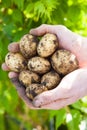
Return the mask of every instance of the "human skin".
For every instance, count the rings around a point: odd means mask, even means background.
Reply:
[[[19,84],[18,79],[18,74],[13,72],[9,72],[9,77],[13,83],[16,88],[19,95],[26,104],[32,109],[59,109],[71,104],[78,100],[87,95],[87,38],[79,35],[69,30],[69,29],[62,25],[46,25],[44,24],[37,28],[30,31],[30,33],[37,36],[41,36],[45,34],[46,33],[52,33],[57,35],[59,43],[59,47],[70,51],[74,54],[75,54],[78,60],[79,64],[79,69],[76,70],[70,73],[63,78],[60,83],[55,89],[48,91],[44,92],[40,94],[34,98],[33,102],[30,102],[28,98],[26,96],[24,91],[24,87]],[[8,50],[12,52],[17,52],[21,51],[19,49],[18,43],[13,43],[8,46]],[[9,71],[9,69],[6,65],[5,62],[2,66],[3,70],[5,71]]]

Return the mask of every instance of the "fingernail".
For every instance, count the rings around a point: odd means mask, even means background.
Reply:
[[[31,29],[30,32],[31,35],[33,33],[35,29]]]
[[[40,107],[39,103],[40,102],[36,99],[33,100],[33,105],[36,107]]]
[[[19,51],[19,47],[18,43],[17,43],[13,42],[15,43],[9,44],[8,49],[9,51],[14,52],[18,52]]]
[[[1,66],[2,69],[6,71],[10,70],[9,69],[4,62]]]
[[[13,48],[12,44],[9,44],[8,46],[8,50],[12,50]]]
[[[14,72],[9,72],[8,76],[9,78],[13,78],[18,77],[18,74]]]

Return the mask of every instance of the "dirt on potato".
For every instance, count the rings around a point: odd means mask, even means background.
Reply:
[[[79,66],[78,62],[75,55],[70,52],[71,51],[65,50],[58,50],[52,55],[51,59],[51,62],[52,66],[56,72],[60,74],[65,75],[77,69]]]
[[[48,33],[44,35],[41,39],[37,47],[37,52],[39,56],[43,57],[47,57],[51,55],[55,52],[56,49],[58,49],[59,43],[58,44],[58,40],[56,36],[56,35]]]
[[[21,71],[26,69],[27,67],[27,60],[19,53],[14,53],[10,52],[6,55],[5,60],[5,62],[8,67],[11,71],[17,72],[21,72]]]
[[[33,72],[28,70],[23,70],[25,71],[21,71],[19,75],[19,81],[26,87],[28,87],[30,84],[35,83],[39,83],[40,81],[40,76],[37,74]]]
[[[41,84],[42,84],[47,87],[48,90],[55,88],[60,82],[61,78],[58,73],[55,72],[55,71],[51,71],[47,73],[42,76],[41,80]]]
[[[30,34],[27,34],[23,36],[20,41],[19,47],[22,54],[25,58],[30,58],[36,55],[37,51],[37,45],[39,41],[37,37]]]
[[[27,97],[31,100],[33,100],[35,96],[39,95],[41,93],[48,90],[49,89],[45,88],[47,87],[41,84],[33,84],[29,85],[26,89],[26,93]]]
[[[28,69],[32,71],[33,72],[35,72],[39,74],[43,74],[49,71],[51,67],[50,63],[47,59],[37,56],[35,57],[34,57],[30,59],[29,58],[28,65]]]

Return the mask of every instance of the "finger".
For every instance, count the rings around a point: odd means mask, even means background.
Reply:
[[[67,75],[62,79],[60,83],[55,89],[48,91],[44,92],[36,97],[35,97],[33,102],[34,106],[38,107],[46,104],[49,104],[59,99],[72,97],[71,96],[73,95],[73,93],[72,89],[74,88],[75,90],[75,86],[77,89],[77,81],[75,79],[78,75],[78,70],[75,71]]]
[[[27,104],[25,105],[29,105],[27,106],[32,109],[36,109],[32,104],[32,103],[26,95],[25,91],[25,87],[21,84],[20,83],[18,79],[17,74],[15,78],[14,75],[12,79],[11,77],[11,81],[14,85],[18,93],[18,94],[22,100]],[[12,73],[11,74],[12,76]],[[37,109],[38,109],[38,108],[37,107]]]
[[[4,63],[3,62],[2,66],[1,66],[4,71],[9,71],[9,70],[8,66]]]
[[[49,104],[44,104],[46,105],[38,106],[42,109],[48,109],[53,110],[57,110],[62,108],[75,102],[76,100],[77,102],[77,98],[75,97],[69,97],[71,98],[59,99]]]
[[[15,72],[9,72],[8,76],[10,79],[13,78],[18,78],[19,74]]]
[[[36,35],[39,36],[44,35],[46,33],[52,33],[56,34],[56,25],[54,28],[54,25],[48,25],[44,24],[38,27],[39,28],[32,29],[30,30],[30,34]]]
[[[33,102],[34,106],[38,107],[41,106],[46,105],[44,104],[49,104],[57,100],[58,99],[62,98],[66,95],[63,94],[63,90],[61,89],[56,90],[58,89],[56,89],[55,89],[48,91],[44,92],[41,94],[40,94],[34,98]],[[58,92],[56,92],[56,91],[57,91]],[[57,93],[57,96],[56,94]]]
[[[25,91],[25,87],[22,85],[20,83],[17,77],[13,77],[15,78],[11,78],[11,81],[15,86],[19,96],[21,97],[24,102],[27,102],[25,103],[31,107],[32,107],[31,101],[26,97]]]
[[[63,99],[63,100],[68,98],[69,100],[71,97],[75,97],[75,101],[77,99],[79,99],[84,96],[86,95],[86,91],[84,90],[87,90],[83,88],[85,87],[78,87],[81,86],[85,86],[86,81],[87,81],[86,77],[87,73],[86,74],[86,69],[80,69],[78,70],[77,70],[73,72],[72,72],[64,77],[58,86],[59,87],[57,87],[54,89],[43,93],[39,95],[35,98],[33,102],[34,106],[38,107],[47,105],[48,103],[48,105],[53,103],[61,99]]]
[[[19,47],[19,43],[15,42],[10,44],[9,43],[8,49],[9,51],[15,53],[15,52],[19,52],[20,51]]]

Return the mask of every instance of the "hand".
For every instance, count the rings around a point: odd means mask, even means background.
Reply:
[[[54,26],[56,25],[43,25],[39,27],[39,28],[31,30],[30,33],[34,35],[40,36],[48,32],[56,34],[58,38],[60,47],[69,50],[77,56],[79,63],[80,69],[73,72],[64,77],[59,85],[55,89],[45,92],[44,92],[36,97],[33,102],[34,106],[32,104],[26,96],[24,91],[24,87],[19,84],[18,79],[18,74],[13,72],[10,72],[9,74],[9,78],[11,78],[13,83],[15,86],[17,90],[19,95],[28,106],[32,109],[39,109],[38,107],[40,107],[40,109],[55,109],[59,109],[74,102],[82,97],[86,95],[87,83],[86,84],[87,80],[87,68],[86,70],[87,62],[87,47],[86,38],[80,36],[74,33],[69,30],[64,26],[60,25]],[[19,47],[17,43],[15,45],[14,43],[9,45],[8,50],[13,52],[18,51],[19,51]],[[9,71],[9,70],[5,63],[2,66],[3,69],[7,71]],[[35,105],[36,107],[34,107]]]
[[[18,93],[18,94],[28,107],[32,109],[38,109],[40,108],[35,108],[32,103],[26,95],[25,92],[25,87],[22,85],[20,83],[18,79],[18,73],[13,72],[9,72],[9,74],[8,75],[11,81],[14,85]],[[19,44],[17,43],[11,43],[13,44],[9,44],[8,49],[10,52],[19,52],[20,51],[19,48]],[[5,71],[10,71],[6,64],[4,62],[2,65],[2,69]]]
[[[43,109],[59,109],[67,105],[69,105],[73,103],[81,98],[86,95],[87,95],[87,40],[86,38],[76,34],[72,32],[64,26],[60,25],[54,26],[56,25],[41,25],[40,27],[31,30],[30,33],[34,35],[40,36],[44,34],[49,32],[50,33],[56,34],[58,38],[59,42],[60,49],[61,48],[62,48],[66,49],[70,51],[74,54],[75,54],[79,62],[79,69],[72,72],[64,77],[60,83],[55,89],[48,91],[44,92],[36,97],[35,98],[33,102],[34,106],[39,107]]]

